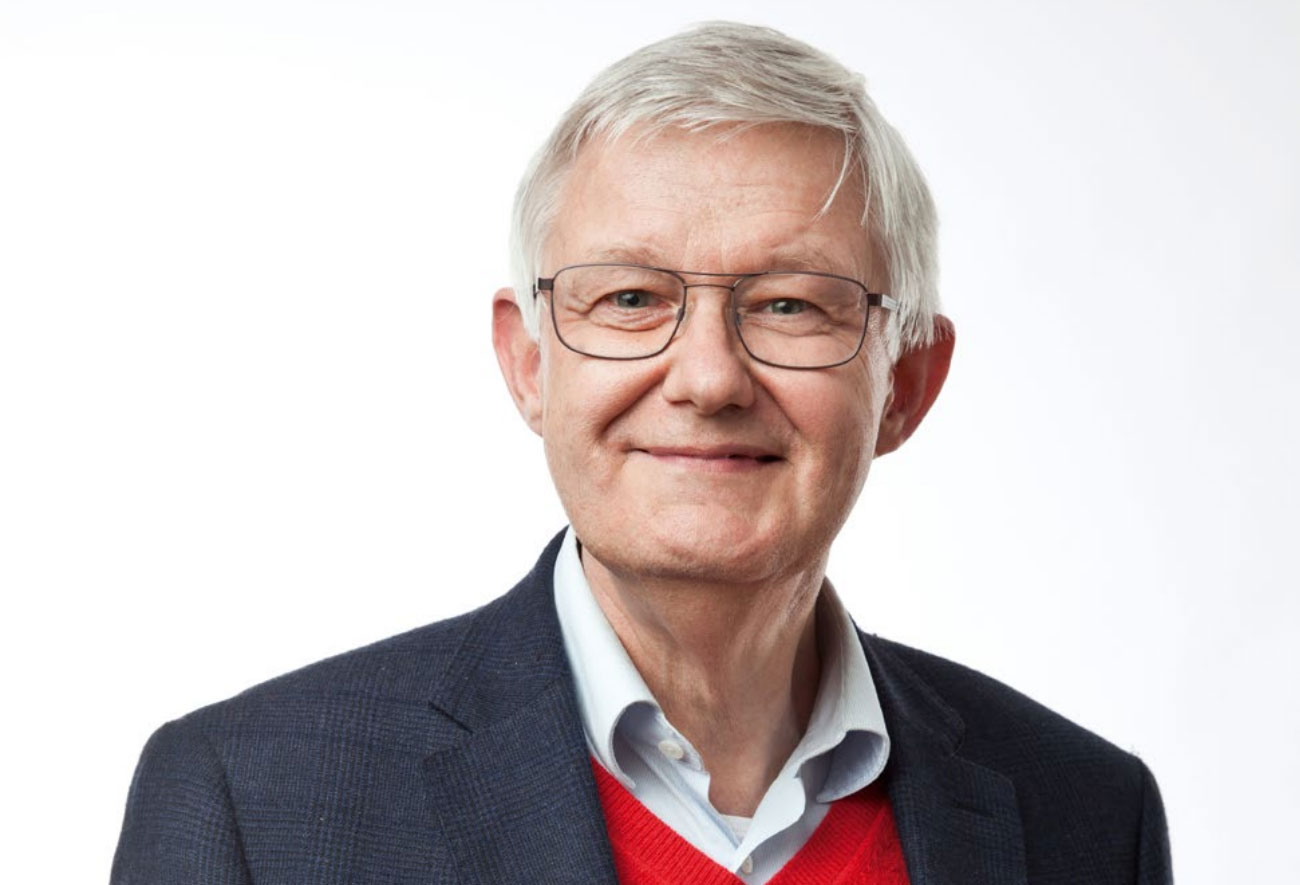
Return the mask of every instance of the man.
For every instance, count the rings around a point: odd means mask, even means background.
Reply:
[[[1163,812],[1152,776],[1139,761],[1001,685],[952,663],[858,632],[824,576],[829,549],[863,486],[873,457],[900,447],[940,393],[953,348],[953,326],[936,312],[934,214],[921,172],[853,75],[816,50],[765,29],[715,23],[641,50],[601,74],[566,114],[524,179],[516,205],[517,287],[496,293],[492,337],[507,385],[525,421],[539,434],[570,524],[513,591],[482,609],[295,672],[162,727],[146,748],[133,784],[114,870],[115,882],[592,882],[1157,883],[1171,880]]]

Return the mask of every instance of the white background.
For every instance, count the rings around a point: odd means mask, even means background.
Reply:
[[[877,466],[835,552],[831,573],[864,628],[958,659],[1013,684],[1147,760],[1164,790],[1180,883],[1288,882],[1300,792],[1297,752],[1296,416],[1300,121],[1300,7],[1290,2],[840,2],[469,3],[450,16],[430,2],[6,2],[0,12],[0,565],[6,866],[10,882],[105,880],[135,759],[148,734],[162,722],[294,667],[477,605],[512,585],[562,522],[537,441],[512,411],[489,347],[489,294],[507,281],[506,229],[510,197],[527,158],[577,91],[604,63],[702,17],[778,25],[859,69],[928,172],[943,217],[943,293],[960,335],[949,386],[917,438]]]

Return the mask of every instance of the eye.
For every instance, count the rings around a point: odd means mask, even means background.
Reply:
[[[790,316],[799,314],[805,311],[809,306],[807,302],[799,299],[777,299],[769,302],[766,306],[767,312],[775,315],[784,316]]]
[[[654,300],[654,296],[650,293],[643,290],[628,290],[616,291],[605,297],[617,307],[628,309],[633,309],[650,307]]]

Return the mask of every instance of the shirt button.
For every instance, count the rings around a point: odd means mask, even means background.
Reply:
[[[752,874],[754,867],[752,855],[746,857],[743,861],[740,868],[742,873],[746,875]]]
[[[658,748],[661,753],[670,760],[677,761],[681,760],[685,754],[683,747],[675,741],[668,739],[663,739],[658,744]]]

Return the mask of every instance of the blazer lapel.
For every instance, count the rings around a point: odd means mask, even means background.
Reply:
[[[891,737],[891,755],[884,776],[908,869],[911,885],[1025,885],[1027,878],[1023,835],[1014,786],[1006,777],[960,756],[959,746],[964,722],[909,667],[863,634],[862,638]]]
[[[616,883],[613,861],[552,598],[552,573],[559,538],[548,547],[533,571],[510,593],[476,613],[431,705],[464,728],[464,740],[425,759],[423,771],[430,802],[448,843],[458,881],[485,883]]]

